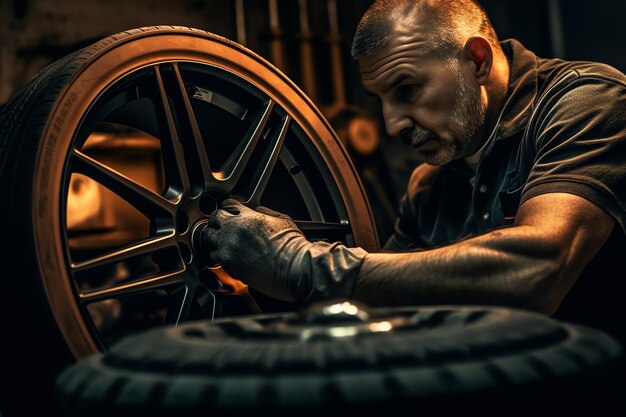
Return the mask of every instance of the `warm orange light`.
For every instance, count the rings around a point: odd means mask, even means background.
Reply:
[[[371,323],[369,326],[369,330],[373,332],[383,332],[390,331],[393,327],[393,325],[388,321],[381,321],[383,322],[379,322]]]
[[[218,279],[224,286],[229,288],[233,293],[243,296],[247,301],[253,313],[262,313],[261,309],[258,305],[249,291],[248,285],[244,284],[243,282],[232,277],[220,266],[216,266],[207,268],[210,270],[216,275]]]

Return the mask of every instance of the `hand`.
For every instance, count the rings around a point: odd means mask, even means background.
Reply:
[[[348,248],[339,243],[309,242],[290,217],[259,206],[256,211],[232,199],[227,199],[221,204],[221,208],[212,213],[209,218],[209,226],[205,229],[203,240],[210,249],[210,254],[228,273],[259,291],[274,298],[286,301],[312,301],[331,298],[349,298],[352,293],[357,273],[367,252],[360,248]]]

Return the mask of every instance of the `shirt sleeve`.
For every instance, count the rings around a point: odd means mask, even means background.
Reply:
[[[563,88],[543,98],[535,112],[536,117],[529,127],[526,145],[535,149],[529,149],[531,155],[535,155],[531,170],[521,198],[521,203],[537,195],[556,192],[575,194],[592,202],[607,212],[626,230],[626,86],[614,80],[600,76],[585,76],[576,79]]]

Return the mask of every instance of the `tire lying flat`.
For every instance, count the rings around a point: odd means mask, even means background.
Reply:
[[[518,415],[577,412],[591,412],[595,415],[613,415],[619,410],[618,393],[623,387],[622,375],[617,370],[622,360],[621,347],[603,332],[561,322],[534,313],[500,308],[466,307],[418,307],[397,309],[373,309],[364,323],[314,323],[295,314],[253,316],[215,322],[196,322],[177,327],[166,327],[128,338],[112,348],[108,353],[93,356],[65,370],[57,381],[57,392],[62,413],[69,416],[146,415],[192,416],[245,414],[270,415],[395,415],[423,413],[443,414],[477,412],[481,415]],[[397,322],[398,317],[406,324],[387,332],[385,323]],[[363,326],[380,330],[362,332]]]

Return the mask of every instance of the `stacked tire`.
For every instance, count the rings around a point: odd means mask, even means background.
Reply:
[[[619,415],[623,410],[623,377],[619,371],[622,358],[621,348],[613,339],[599,331],[564,323],[533,313],[494,307],[423,307],[415,308],[370,310],[365,320],[355,325],[352,316],[343,321],[309,320],[310,313],[247,317],[210,323],[196,322],[177,327],[162,328],[127,339],[105,354],[96,355],[66,370],[57,381],[58,400],[64,416],[164,415],[171,416],[232,415],[380,416],[387,415],[537,415]],[[381,324],[403,321],[404,325],[385,331],[362,331],[358,329],[390,329]]]

